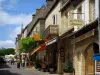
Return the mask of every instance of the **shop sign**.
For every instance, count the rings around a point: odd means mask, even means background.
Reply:
[[[83,25],[84,24],[83,20],[79,20],[75,19],[76,20],[70,20],[70,25],[74,25],[72,26],[79,25]]]
[[[65,55],[64,48],[60,48],[60,53],[61,61],[64,62],[65,60]]]
[[[95,75],[100,75],[100,60],[96,60],[95,63]]]

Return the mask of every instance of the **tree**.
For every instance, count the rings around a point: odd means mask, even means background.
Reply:
[[[0,49],[0,56],[10,55],[11,54],[15,54],[15,49],[11,48],[4,48]]]
[[[33,37],[27,37],[21,40],[21,52],[30,52],[32,49],[33,48],[35,47],[35,41]]]

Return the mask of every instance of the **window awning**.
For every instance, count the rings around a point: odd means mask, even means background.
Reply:
[[[40,46],[39,46],[33,50],[31,54],[32,55],[36,52],[42,47]]]
[[[31,53],[31,55],[32,55],[38,51],[42,51],[46,49],[46,44],[45,43],[41,45],[34,49]]]
[[[54,38],[46,42],[46,46],[50,45],[56,42],[57,42],[57,38]]]
[[[42,51],[46,49],[46,44],[42,44],[39,50],[40,51]]]
[[[95,60],[100,60],[100,54],[98,55],[94,55],[93,58]]]

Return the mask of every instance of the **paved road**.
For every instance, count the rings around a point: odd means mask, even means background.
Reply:
[[[21,67],[21,69],[17,69],[16,65],[9,65],[1,66],[0,64],[0,75],[52,75],[46,72],[42,72],[35,70],[22,69]],[[54,75],[56,74],[51,74]]]

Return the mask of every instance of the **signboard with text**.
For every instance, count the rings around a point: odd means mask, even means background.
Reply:
[[[75,19],[76,20],[70,20],[70,25],[75,26],[80,25],[84,25],[84,24],[83,20],[79,20]]]
[[[64,62],[65,60],[65,55],[64,48],[60,48],[60,53],[61,61]]]

